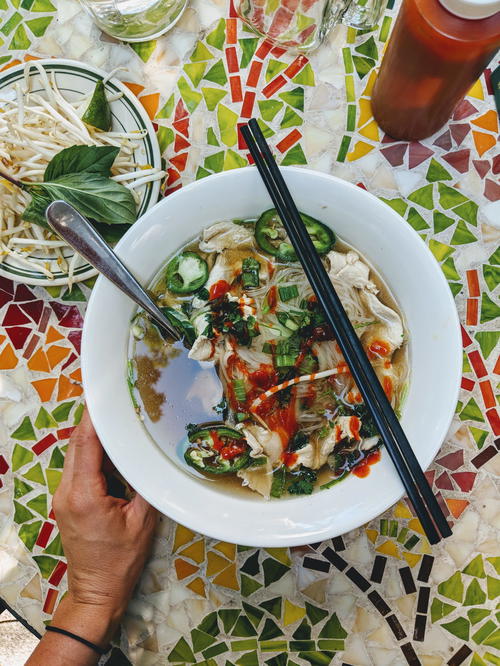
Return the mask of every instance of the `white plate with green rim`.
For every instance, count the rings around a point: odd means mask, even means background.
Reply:
[[[123,93],[121,97],[110,103],[112,115],[112,131],[135,132],[146,131],[144,137],[138,138],[133,157],[138,164],[161,168],[161,155],[153,126],[142,104],[124,84],[114,77],[105,83],[106,92],[112,95]],[[48,73],[53,71],[57,86],[65,99],[72,102],[91,96],[97,81],[104,79],[108,75],[105,71],[76,61],[61,59],[47,59],[37,61]],[[42,272],[20,263],[10,255],[6,255],[0,265],[0,275],[21,283],[44,286],[61,286],[68,283],[67,274],[59,268],[56,257],[49,257],[49,267],[55,279],[48,279]],[[24,80],[25,63],[11,68],[0,74],[0,110],[1,102],[15,97],[15,84]],[[140,201],[137,208],[137,219],[158,201],[161,181],[154,181],[146,184],[137,190],[140,196]],[[97,271],[89,264],[82,261],[73,275],[73,282],[86,280],[96,275]],[[41,93],[40,73],[34,68],[30,70],[31,91]],[[67,260],[74,254],[70,248],[64,248],[64,256]],[[26,256],[40,258],[36,254]]]

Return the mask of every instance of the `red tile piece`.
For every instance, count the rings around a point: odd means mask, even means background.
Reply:
[[[394,143],[399,140],[397,139],[395,139],[390,136],[386,134],[384,134],[381,143],[385,144],[388,143]]]
[[[67,565],[64,561],[59,561],[51,575],[49,579],[49,583],[54,586],[58,586],[67,570]]]
[[[80,331],[73,331],[69,333],[67,337],[74,347],[78,355],[80,354],[82,332]]]
[[[23,311],[26,314],[38,325],[42,314],[44,305],[43,301],[39,300],[35,300],[27,303],[23,303],[19,306]]]
[[[173,193],[178,190],[182,188],[182,183],[179,184],[166,190],[164,194],[164,196],[166,196]]]
[[[51,508],[48,518],[52,520],[55,520],[55,514],[53,508]]]
[[[232,18],[237,18],[238,16],[238,14],[234,5],[234,4],[233,0],[230,0],[229,5],[229,17]]]
[[[500,375],[500,354],[495,364],[493,371],[494,374]]]
[[[184,104],[182,99],[179,99],[179,100],[176,106],[174,116],[174,121],[178,121],[188,116],[188,112]]]
[[[234,75],[229,77],[230,88],[231,92],[231,96],[232,102],[237,103],[241,102],[243,100],[243,96],[240,75]]]
[[[469,132],[470,132],[471,128],[469,124],[458,124],[454,125],[450,125],[450,130],[452,137],[455,142],[457,146],[460,146],[463,141]]]
[[[453,490],[454,488],[453,484],[447,472],[444,472],[436,479],[435,484],[436,487],[442,490]]]
[[[424,473],[424,474],[430,486],[431,485],[432,487],[433,484],[436,472],[435,470],[429,470]]]
[[[34,333],[33,334],[28,343],[24,352],[23,353],[23,358],[28,359],[30,358],[36,347],[41,337]]]
[[[304,55],[300,55],[295,58],[295,60],[285,69],[284,74],[286,76],[290,79],[294,77],[308,62],[308,58]]]
[[[433,142],[433,144],[447,151],[451,149],[452,144],[450,130],[448,129]]]
[[[241,128],[246,124],[244,123],[238,123],[237,125],[238,137],[238,149],[241,150],[245,150],[247,149],[247,145],[243,136],[241,133]],[[248,93],[247,91],[246,96]]]
[[[44,522],[44,523],[39,533],[38,537],[35,544],[39,546],[44,549],[47,545],[51,534],[54,528],[54,524],[49,522]]]
[[[472,489],[475,481],[476,473],[472,472],[458,472],[451,475],[458,485],[463,492],[470,492]]]
[[[13,296],[14,294],[14,285],[12,281],[4,277],[0,277],[0,289]]]
[[[2,308],[2,307],[13,299],[13,296],[2,290],[0,290],[0,308]]]
[[[356,183],[356,186],[361,188],[362,189],[367,190],[366,186],[361,182],[357,182],[359,183]]]
[[[262,91],[263,95],[267,98],[271,97],[273,95],[287,83],[287,82],[283,75],[279,75],[279,76],[272,80]]]
[[[66,427],[68,428],[59,429],[57,432],[57,439],[60,440],[68,439],[71,435],[74,430],[75,430],[76,426]]]
[[[485,464],[497,454],[496,448],[492,445],[491,445],[484,449],[476,456],[471,460],[472,465],[478,469]]]
[[[12,343],[15,349],[22,349],[27,339],[31,332],[31,329],[26,327],[10,327],[6,328],[6,332]]]
[[[465,350],[468,346],[472,344],[472,340],[462,325],[461,326],[462,344]]]
[[[43,311],[40,323],[38,327],[38,331],[42,333],[44,333],[46,329],[52,313],[52,311],[50,307],[46,306]]]
[[[9,466],[6,460],[3,455],[0,455],[0,474],[4,474],[8,471],[9,467]]]
[[[455,107],[455,110],[453,116],[453,120],[462,120],[477,112],[477,110],[468,100],[464,99]]]
[[[412,141],[409,145],[409,170],[417,166],[422,163],[426,160],[433,155],[433,151],[429,148],[417,141]]]
[[[456,450],[436,460],[437,463],[446,469],[454,471],[460,467],[464,464],[464,455],[463,450]]]
[[[255,88],[257,86],[263,65],[261,61],[254,60],[251,65],[247,80],[246,82],[246,86]]]
[[[484,194],[487,199],[491,201],[498,201],[500,198],[500,185],[496,182],[489,178],[485,180]]]
[[[495,175],[500,173],[500,154],[495,156],[494,155],[492,162],[492,171]]]
[[[189,118],[184,118],[179,120],[172,123],[173,128],[178,132],[188,138],[189,138]]]
[[[3,326],[17,326],[26,324],[30,322],[28,317],[21,311],[20,307],[16,304],[11,304],[7,309],[2,322]]]
[[[181,178],[181,176],[177,170],[172,168],[168,168],[170,169],[167,169],[167,178],[166,182],[167,186],[171,185]]]
[[[231,45],[237,43],[237,20],[234,18],[228,18],[226,21],[226,43]]]
[[[481,392],[486,409],[492,408],[496,406],[496,402],[491,383],[487,379],[479,384]]]
[[[474,381],[468,378],[462,377],[461,384],[461,388],[465,390],[471,391],[474,387],[475,383]]]
[[[276,148],[281,152],[284,153],[298,141],[299,141],[302,136],[300,132],[296,129],[294,129],[285,137],[281,141],[276,144]]]
[[[58,590],[53,588],[49,588],[45,600],[43,607],[43,612],[51,615],[54,609],[58,594],[59,594]]]
[[[276,58],[280,58],[286,51],[286,49],[282,47],[276,46],[271,50],[271,54],[275,56]]]
[[[491,409],[486,412],[486,416],[494,432],[495,436],[500,436],[500,417],[496,409]]]
[[[256,57],[263,60],[266,57],[273,47],[273,45],[270,41],[266,40],[260,44],[260,45],[255,53],[255,57]]]
[[[488,172],[490,168],[490,164],[489,160],[473,160],[473,164],[477,172],[482,179],[483,179]]]
[[[491,69],[487,67],[484,71],[484,77],[487,89],[489,95],[494,95],[491,80]]]
[[[446,503],[441,493],[442,492],[440,492],[436,494],[436,498],[438,502],[438,503],[442,510],[445,516],[449,516],[450,512]]]
[[[254,104],[256,95],[256,93],[251,91],[246,91],[243,102],[241,112],[241,116],[244,118],[251,118]],[[246,148],[246,144],[245,142],[244,148]]]
[[[174,148],[175,153],[177,153],[190,147],[191,144],[181,135],[176,133],[175,137]]]
[[[77,355],[74,353],[72,353],[64,364],[61,368],[61,372],[67,368],[69,366],[77,359]]]
[[[482,359],[478,351],[474,350],[476,351],[471,351],[468,355],[469,360],[472,366],[477,377],[481,378],[487,375],[487,372]]]
[[[396,144],[396,145],[381,149],[380,151],[390,164],[395,167],[403,164],[404,158],[408,146],[407,142],[402,144]]]
[[[82,328],[83,324],[83,319],[79,311],[77,306],[72,305],[72,306],[65,305],[57,302],[53,302],[50,304],[59,321],[60,326],[71,328]]]
[[[480,290],[477,269],[471,269],[466,271],[466,275],[468,287],[469,295],[471,297],[480,297]]]
[[[290,24],[293,18],[293,13],[283,7],[278,7],[275,12],[270,26],[268,32],[269,37],[274,38],[283,33],[284,33]]]
[[[238,60],[236,49],[233,45],[225,49],[226,60],[228,68],[228,73],[236,73],[239,71]]]
[[[468,298],[466,304],[466,324],[469,326],[476,326],[478,321],[479,305],[479,300],[476,298]]]
[[[443,159],[447,162],[454,168],[461,173],[464,173],[468,171],[469,167],[470,149],[464,149],[462,150],[453,152],[443,155]]]
[[[36,299],[36,297],[25,285],[21,284],[16,287],[14,300],[18,302],[31,301]]]
[[[54,444],[57,440],[53,433],[49,433],[32,447],[33,452],[37,455],[39,455],[44,451]]]

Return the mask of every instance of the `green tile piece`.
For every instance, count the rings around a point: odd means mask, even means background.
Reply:
[[[270,81],[289,65],[285,62],[274,59],[271,58],[268,63],[265,73],[265,79],[266,83]]]
[[[160,126],[156,133],[157,138],[160,148],[160,152],[163,154],[169,145],[173,143],[175,138],[174,131],[169,127]]]
[[[240,614],[240,609],[222,609],[217,612],[223,624],[224,633],[229,634]]]
[[[487,666],[486,662],[476,653],[474,653],[472,657],[472,659],[469,665],[470,666]]]
[[[450,245],[458,245],[471,243],[477,241],[477,237],[469,230],[466,224],[463,220],[460,220],[450,241]]]
[[[282,597],[275,597],[263,602],[258,605],[266,610],[279,620],[281,618],[282,608]],[[306,606],[307,608],[307,601]]]
[[[463,355],[462,370],[464,373],[473,371],[466,353],[464,350]]]
[[[457,190],[442,183],[438,183],[439,198],[441,206],[445,209],[447,209],[458,206],[460,204],[468,202],[469,200]]]
[[[421,231],[430,227],[425,220],[418,212],[414,207],[410,207],[407,218],[408,223],[417,231]]]
[[[500,595],[500,580],[487,575],[487,591],[488,599],[494,599]]]
[[[449,578],[438,585],[438,592],[443,596],[456,602],[461,603],[463,599],[464,588],[461,573],[457,571]]]
[[[355,47],[355,51],[359,53],[372,59],[377,60],[378,56],[378,51],[373,35],[368,40],[359,45],[360,46]]]
[[[441,232],[456,222],[456,220],[443,214],[438,211],[434,211],[433,216],[434,229],[434,233],[439,233]]]
[[[484,568],[483,558],[481,554],[476,555],[470,562],[462,571],[464,573],[473,576],[481,578],[485,578],[486,574]]]
[[[307,640],[311,639],[311,628],[307,619],[304,617],[302,621],[293,634],[292,637],[297,640]]]
[[[461,412],[459,416],[460,420],[472,420],[477,421],[484,422],[484,418],[482,412],[477,403],[473,397],[471,397]]]
[[[34,424],[35,428],[39,429],[53,427],[57,427],[57,423],[42,405],[39,411]]]
[[[213,636],[195,628],[191,632],[191,636],[193,648],[193,652],[200,652],[216,642],[217,639]]]
[[[445,259],[453,253],[455,252],[455,249],[445,244],[435,240],[431,239],[429,242],[429,248],[435,257],[439,262]]]
[[[245,69],[249,64],[255,52],[259,39],[255,37],[256,38],[247,38],[238,40],[241,50],[241,57],[239,65],[240,69],[241,70]]]
[[[500,283],[500,267],[487,264],[484,264],[482,268],[484,278],[488,287],[492,292]]]
[[[274,130],[272,130],[270,126],[269,126],[260,118],[258,118],[257,122],[265,138],[269,138],[275,134]]]
[[[20,527],[18,534],[28,550],[32,550],[36,542],[42,523],[42,521],[36,521],[31,523],[25,524]]]
[[[149,41],[142,42],[130,43],[129,45],[145,64],[149,59],[153,53],[156,48],[157,42],[156,40],[147,40]]]
[[[486,600],[486,594],[482,589],[478,581],[474,578],[470,583],[466,591],[465,598],[463,605],[465,606],[482,605]]]
[[[289,650],[292,652],[297,652],[304,651],[308,652],[310,651],[314,651],[316,647],[316,644],[314,640],[301,640],[297,641],[289,641]]]
[[[214,55],[212,53],[205,45],[202,41],[198,41],[192,54],[190,58],[190,62],[202,62],[213,59]]]
[[[449,282],[449,287],[452,293],[453,297],[455,297],[461,292],[463,288],[463,284],[461,283]]]
[[[263,561],[262,566],[264,573],[264,583],[266,587],[280,579],[290,570],[290,567],[283,564],[272,558],[268,558]]]
[[[301,111],[305,110],[304,109],[304,89],[300,86],[289,91],[279,94],[280,99],[290,106]]]
[[[387,199],[383,197],[380,197],[381,200],[388,205],[400,215],[404,216],[405,213],[408,206],[406,202],[403,199],[399,198]]]
[[[39,483],[45,485],[45,478],[43,474],[42,468],[40,463],[37,463],[25,473],[22,475],[25,479]],[[34,458],[32,454],[30,459]],[[30,450],[28,453],[32,453]],[[12,471],[15,471],[14,467]]]
[[[27,415],[23,420],[18,428],[12,433],[11,437],[16,440],[25,441],[35,440],[36,436],[30,419]],[[13,459],[14,461],[14,454]]]
[[[486,558],[488,562],[490,562],[495,569],[497,574],[500,576],[500,557],[490,557]]]
[[[217,612],[213,611],[206,616],[198,626],[197,629],[212,636],[217,637],[220,631],[217,618]]]
[[[354,66],[359,78],[362,79],[373,69],[375,65],[375,61],[370,58],[353,55],[352,57]]]
[[[267,640],[259,642],[259,647],[262,652],[275,652],[285,650],[288,648],[287,641],[285,640]]]
[[[195,178],[197,180],[211,175],[211,173],[202,167],[198,167]]]
[[[42,17],[26,21],[26,24],[32,33],[37,37],[42,37],[45,33],[53,18],[51,15],[46,17]]]
[[[62,403],[55,408],[52,413],[53,418],[59,423],[66,421],[68,419],[71,409],[75,403],[74,399],[73,401]]]
[[[168,656],[168,661],[175,663],[181,662],[188,663],[192,663],[196,662],[194,655],[191,648],[185,639],[182,636]]]
[[[52,452],[52,453],[48,467],[51,468],[63,468],[64,464],[64,457],[57,445]]]
[[[258,574],[260,569],[259,564],[259,556],[260,550],[256,549],[254,553],[249,557],[245,561],[241,567],[240,571],[249,575],[254,576]]]
[[[227,91],[218,88],[208,87],[202,87],[201,90],[204,99],[208,110],[213,111],[222,99],[227,95]]]
[[[380,30],[379,37],[379,41],[384,42],[386,41],[389,35],[391,23],[392,23],[392,17],[388,16],[384,16],[382,23],[382,26]]]
[[[203,97],[202,94],[196,91],[192,90],[184,77],[180,77],[177,83],[178,88],[186,107],[192,114],[199,104]]]
[[[271,640],[280,636],[283,636],[283,632],[273,620],[268,617],[265,622],[264,627],[259,637],[259,641]]]
[[[463,406],[463,402],[459,400],[457,404],[457,406],[455,410],[455,414],[458,414],[461,410]]]
[[[46,291],[53,297],[51,298],[58,298],[61,292],[62,288],[62,287],[51,286],[49,287],[45,287]]]
[[[21,8],[23,9],[30,10],[34,2],[34,0],[22,0],[20,4]],[[7,9],[8,6],[6,0],[2,0],[2,2],[0,2],[0,9]],[[19,0],[17,0],[15,4],[17,6],[19,6]]]
[[[42,493],[27,502],[26,505],[31,509],[39,514],[45,518],[47,518],[48,513],[47,508],[47,498],[45,493]]]
[[[47,469],[46,471],[47,483],[49,491],[53,496],[60,482],[62,474],[62,471],[56,470]]]
[[[30,511],[25,507],[18,502],[14,500],[14,522],[20,524],[32,519],[34,516],[31,511]]]
[[[479,622],[489,615],[490,611],[486,609],[478,609],[474,608],[467,611],[467,615],[472,626],[473,625]]]
[[[230,147],[235,145],[238,139],[237,132],[237,128],[238,114],[234,112],[226,106],[220,103],[217,108],[217,120],[219,128],[221,140],[226,146]]]
[[[44,553],[54,555],[60,556],[64,556],[64,552],[62,546],[60,534],[58,533],[44,551]]]
[[[455,606],[447,603],[437,598],[434,598],[431,605],[431,620],[433,624],[447,615],[455,609]]]
[[[203,77],[205,73],[207,66],[206,62],[195,62],[191,63],[186,63],[183,68],[184,71],[188,76],[192,83],[195,88],[199,84]]]
[[[466,221],[475,226],[477,225],[477,219],[478,205],[474,202],[470,200],[465,201],[467,202],[461,204],[453,209],[453,212]]]
[[[264,100],[258,102],[260,113],[263,119],[268,122],[272,121],[277,113],[278,113],[283,106],[283,102],[276,100]]]
[[[346,130],[349,131],[354,131],[356,123],[356,104],[349,104],[347,107],[347,111]]]
[[[500,629],[497,629],[497,630],[490,634],[482,643],[483,645],[493,647],[497,649],[498,650],[500,650]]]
[[[308,652],[299,652],[298,657],[307,661],[313,666],[328,666],[332,660],[335,655],[335,652],[323,651],[312,651]]]
[[[228,170],[244,167],[248,165],[248,161],[243,157],[234,151],[230,149],[225,153],[223,169]]]
[[[500,315],[500,308],[497,303],[493,302],[489,296],[484,291],[482,294],[480,323],[482,324],[495,319]]]
[[[321,650],[343,651],[345,648],[345,641],[336,639],[323,639],[318,641],[317,647]]]
[[[294,111],[290,107],[286,107],[286,109],[280,124],[280,128],[282,129],[303,125],[303,118]]]
[[[209,156],[205,158],[204,163],[205,168],[216,173],[222,171],[224,163],[224,151],[220,151]]]
[[[500,656],[496,656],[488,652],[487,652],[482,656],[490,663],[495,665],[493,666],[500,666]]]
[[[25,465],[33,460],[34,455],[32,451],[18,444],[17,443],[14,447],[12,455],[12,471],[16,471]],[[28,478],[25,474],[25,478]]]
[[[435,158],[431,158],[427,172],[426,179],[430,182],[435,182],[445,180],[450,180],[453,178],[450,174]]]
[[[7,20],[0,29],[3,34],[7,36],[22,22],[22,15],[18,12],[14,12]]]
[[[240,657],[235,661],[238,666],[259,666],[259,662],[258,658],[257,651],[253,651],[245,654]]]
[[[235,624],[231,632],[231,636],[240,637],[247,637],[256,636],[257,633],[253,625],[248,618],[243,615],[240,615]]]
[[[45,555],[34,555],[33,558],[38,566],[43,578],[48,579],[52,573],[59,560],[49,556]]]
[[[227,77],[224,65],[222,60],[218,60],[207,72],[204,77],[204,79],[222,86],[227,83]]]
[[[247,617],[252,623],[257,630],[261,620],[265,613],[260,609],[246,602],[243,602],[243,608],[245,612]]]
[[[171,116],[174,109],[175,100],[174,93],[172,93],[165,104],[158,113],[156,117],[160,119],[169,119]]]
[[[211,46],[219,50],[223,48],[225,41],[226,22],[222,17],[218,23],[215,29],[206,36],[206,42]],[[206,49],[209,54],[210,59],[213,55]]]
[[[500,245],[492,254],[489,258],[489,263],[495,265],[500,265]]]
[[[319,638],[324,638],[343,639],[347,637],[347,633],[341,625],[336,613],[333,613],[329,619],[325,623],[320,633],[319,634]]]
[[[354,70],[354,68],[352,58],[351,51],[349,47],[345,47],[342,49],[342,53],[344,65],[344,69],[346,74],[352,74]]]
[[[478,449],[482,448],[486,439],[488,435],[488,432],[484,430],[471,426],[468,427],[477,445]]]
[[[292,79],[293,83],[302,85],[313,86],[315,85],[315,79],[313,70],[310,64],[311,63],[307,63],[303,69]]]
[[[207,659],[211,658],[224,653],[228,651],[229,649],[228,645],[224,642],[221,642],[206,649],[202,652],[203,656]],[[214,666],[217,666],[216,662]]]
[[[434,207],[433,196],[433,184],[428,184],[418,189],[409,195],[408,198],[411,201],[431,211]]]
[[[389,521],[386,519],[380,519],[380,534],[383,536],[388,536],[388,529]]]
[[[344,162],[351,142],[351,137],[347,135],[345,135],[342,139],[337,156],[337,161],[342,162]]]
[[[258,648],[258,642],[256,638],[250,638],[252,639],[247,639],[231,641],[231,649],[236,652],[241,651],[253,650]]]
[[[269,665],[270,666],[287,666],[288,658],[288,654],[285,652],[283,652],[265,661],[265,663]]]
[[[445,276],[449,280],[459,280],[460,276],[456,269],[453,258],[450,257],[444,261],[441,267]]]
[[[315,625],[324,619],[328,615],[328,611],[313,605],[306,601],[305,604],[305,608],[307,616],[313,625]]]
[[[459,617],[452,621],[440,625],[455,636],[465,641],[469,641],[469,636],[470,624],[468,620],[462,617]]]
[[[408,528],[405,527],[401,529],[398,535],[397,540],[400,543],[404,543],[406,538],[409,532]]]
[[[32,6],[32,12],[53,12],[57,10],[50,0],[36,0]]]
[[[306,158],[302,148],[300,144],[295,144],[286,154],[284,158],[281,163],[282,166],[291,165],[303,165],[307,164]]]
[[[33,487],[28,484],[16,476],[14,479],[14,498],[18,499],[33,490]]]
[[[482,644],[487,637],[495,630],[496,626],[495,622],[493,620],[489,620],[481,626],[471,637],[474,642],[478,644]]]

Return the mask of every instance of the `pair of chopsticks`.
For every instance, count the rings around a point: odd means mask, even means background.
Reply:
[[[375,423],[430,543],[438,543],[440,539],[451,535],[451,529],[431,489],[406,436],[386,396],[331,282],[324,266],[311,240],[277,164],[256,120],[252,118],[247,125],[241,128],[241,132],[285,228],[310,284],[324,312],[359,390]]]

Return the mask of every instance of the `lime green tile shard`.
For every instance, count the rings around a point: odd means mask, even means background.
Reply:
[[[282,597],[275,597],[273,598],[262,602],[259,606],[265,609],[275,617],[279,620],[281,618],[282,608]]]
[[[204,99],[208,110],[213,111],[217,106],[222,99],[227,95],[227,91],[218,88],[208,87],[202,87],[201,90]]]
[[[319,634],[319,638],[343,639],[347,637],[347,633],[341,625],[336,613],[333,613],[331,617],[326,621],[322,629]]]
[[[448,209],[456,206],[460,204],[470,201],[456,189],[446,185],[443,183],[438,183],[439,198],[440,204],[444,209]]]
[[[196,661],[195,657],[191,648],[185,639],[186,638],[181,637],[173,649],[168,656],[168,661],[174,663],[178,662],[189,663],[195,663]]]
[[[500,666],[500,656],[496,656],[488,652],[487,652],[483,655],[487,662],[492,664],[495,666]]]
[[[452,293],[453,297],[455,297],[461,292],[463,288],[463,284],[462,283],[452,282],[448,282],[449,287]]]
[[[283,102],[276,100],[266,100],[258,102],[260,113],[263,119],[268,122],[271,122],[283,106]]]
[[[362,79],[373,69],[375,65],[375,61],[370,58],[353,55],[352,58],[354,66],[359,78]]]
[[[60,534],[58,533],[44,551],[44,553],[59,556],[64,556],[64,552],[62,546]]]
[[[202,62],[213,59],[214,56],[211,51],[207,48],[203,42],[199,41],[196,45],[190,58],[191,62]]]
[[[222,621],[225,634],[229,634],[240,614],[240,611],[237,609],[222,609],[217,612],[219,616]]]
[[[247,598],[263,586],[256,580],[244,574],[241,574],[240,581],[241,589],[241,593],[243,597]]]
[[[428,184],[418,189],[409,195],[408,198],[411,201],[431,211],[434,207],[433,194],[433,184]]]
[[[471,243],[477,241],[477,237],[469,230],[466,224],[462,219],[458,223],[453,235],[449,243],[453,245],[458,245]]]
[[[292,79],[293,83],[302,85],[311,86],[315,86],[315,78],[313,70],[310,64],[311,63],[307,63],[303,69]]]
[[[0,10],[4,10],[8,9],[8,7],[7,0],[0,0]]]
[[[467,202],[461,204],[453,209],[453,212],[466,221],[475,226],[477,225],[477,219],[478,205],[474,202],[470,200],[465,201]]]
[[[497,629],[497,630],[490,634],[486,639],[482,641],[482,645],[492,647],[498,650],[500,650],[500,629]]]
[[[460,603],[462,602],[464,589],[461,573],[456,571],[450,578],[438,585],[438,591],[442,596]]]
[[[408,205],[403,199],[399,198],[388,199],[383,197],[378,197],[383,201],[399,214],[399,215],[403,217],[407,209]],[[414,208],[410,210],[415,210]],[[428,227],[428,225],[425,226]]]
[[[184,77],[180,77],[177,84],[179,91],[184,102],[186,106],[190,113],[193,113],[199,104],[202,99],[202,94],[196,91],[192,90]]]
[[[443,231],[455,223],[457,221],[453,218],[449,217],[442,213],[438,211],[434,211],[433,215],[433,219],[434,233],[439,233]]]
[[[244,167],[248,165],[248,161],[243,157],[234,151],[230,149],[225,153],[224,161],[223,170],[230,170]]]
[[[12,457],[12,471],[16,471],[28,463],[32,461],[34,456],[33,452],[18,444],[16,444],[13,450]]]
[[[22,22],[22,15],[18,12],[14,12],[7,20],[4,24],[0,29],[3,34],[7,36]]]
[[[258,656],[257,651],[253,651],[245,654],[240,657],[236,661],[237,666],[259,666],[259,660]]]
[[[216,642],[217,639],[210,635],[205,632],[196,628],[191,631],[191,638],[194,652],[200,652]]]
[[[175,98],[173,92],[164,105],[158,113],[156,117],[160,119],[169,119],[171,116],[174,108]]]
[[[423,217],[418,212],[414,207],[410,207],[408,212],[407,219],[408,223],[417,231],[421,231],[429,228],[429,226]]]
[[[301,87],[297,87],[289,91],[279,94],[280,99],[281,99],[290,106],[301,111],[305,110],[304,109],[304,89]]]
[[[490,614],[490,611],[487,609],[473,609],[475,608],[467,610],[467,615],[471,624],[472,625],[476,624],[482,620]]]
[[[227,77],[224,65],[222,60],[218,60],[207,72],[204,77],[204,79],[222,86],[227,83]]]
[[[34,517],[33,513],[26,508],[18,502],[14,500],[14,522],[18,523],[18,524],[26,522]]]
[[[442,627],[455,636],[465,641],[469,640],[470,623],[466,618],[460,617],[450,622],[441,624]]]
[[[261,119],[259,118],[257,121],[262,132],[265,138],[269,138],[275,134],[274,130],[269,126]]]
[[[455,252],[454,248],[433,239],[429,240],[429,248],[439,263]]]
[[[307,164],[306,158],[302,148],[300,144],[297,144],[289,150],[286,154],[284,158],[281,162],[282,166],[291,165],[303,165]]]
[[[207,128],[207,143],[210,145],[216,146],[220,146],[219,142],[212,127]]]
[[[463,373],[472,372],[472,368],[470,364],[469,360],[465,352],[464,350],[463,355],[462,369]]]
[[[247,637],[256,636],[257,632],[254,626],[246,616],[241,615],[235,624],[231,633],[231,636],[238,637]]]
[[[188,76],[194,86],[196,87],[202,79],[205,73],[207,66],[207,62],[194,62],[192,63],[188,63],[184,65],[183,69]]]
[[[58,423],[62,423],[68,419],[71,409],[75,403],[75,401],[70,401],[68,402],[62,403],[55,408],[52,412],[52,416]]]
[[[489,557],[487,558],[486,558],[488,562],[492,563],[491,564],[495,569],[496,573],[500,576],[500,557]]]
[[[30,419],[27,415],[23,420],[18,428],[12,433],[11,437],[16,440],[25,441],[35,440],[36,438],[35,433]]]
[[[218,23],[215,29],[207,35],[206,40],[209,45],[221,51],[225,42],[226,23],[225,19],[221,18]],[[209,57],[213,57],[211,53]],[[207,48],[208,53],[210,53],[208,50]]]
[[[445,180],[450,180],[453,178],[448,171],[440,164],[439,164],[435,158],[431,158],[427,172],[426,179],[430,182],[435,182]]]
[[[482,605],[486,600],[486,594],[482,589],[478,581],[474,578],[470,583],[466,591],[465,598],[463,604],[465,606]]]
[[[457,271],[452,257],[447,258],[441,265],[441,267],[445,276],[448,280],[460,280],[460,275]]]
[[[484,422],[484,418],[482,413],[474,398],[471,397],[461,412],[459,416],[460,420],[472,420],[477,421]]]
[[[494,621],[490,619],[485,623],[472,635],[472,639],[475,643],[480,644],[484,643],[485,639],[492,634],[496,627],[496,625]]]
[[[45,555],[37,555],[32,557],[38,566],[43,578],[48,579],[52,573],[59,561],[53,557]]]
[[[131,43],[129,45],[141,59],[145,64],[149,60],[155,49],[157,44],[157,40],[148,40],[150,41]]]
[[[303,118],[298,114],[290,107],[286,107],[285,112],[282,119],[280,123],[280,128],[283,129],[303,125]]]
[[[28,550],[32,550],[36,542],[42,523],[42,521],[36,521],[31,523],[25,524],[20,527],[18,534]]]
[[[484,430],[472,426],[468,426],[470,431],[479,450],[482,448],[486,439],[488,435],[488,432]]]
[[[493,265],[499,266],[500,264],[500,245],[492,254],[489,258],[489,263]]]
[[[33,487],[28,484],[16,476],[14,479],[14,497],[17,499],[25,495],[33,490]]]
[[[62,295],[62,300],[68,302],[85,302],[86,298],[84,294],[78,285],[74,284],[71,289],[69,289]]]
[[[47,469],[46,471],[47,483],[49,491],[53,496],[61,480],[62,472],[58,470]]]
[[[500,316],[500,309],[499,305],[490,298],[487,293],[483,292],[481,302],[481,310],[480,323],[482,324],[493,320]]]
[[[469,666],[487,666],[486,662],[476,653],[474,653],[472,657],[472,659]]]
[[[56,10],[55,6],[48,0],[36,0],[32,6],[31,10],[34,12],[55,12]]]
[[[73,415],[73,423],[75,426],[79,424],[81,420],[83,414],[84,408],[84,404],[82,401],[77,407]]]
[[[437,598],[434,598],[431,605],[431,620],[433,624],[447,615],[452,612],[455,608],[455,606],[447,603]]]
[[[204,167],[209,170],[216,173],[223,171],[224,159],[224,151],[220,151],[209,156],[205,158],[204,163]]]
[[[204,167],[199,166],[196,173],[195,179],[198,180],[200,179],[211,175],[211,172],[210,172],[203,168]]]
[[[52,452],[52,453],[48,467],[55,469],[59,468],[63,468],[64,464],[64,457],[60,449],[56,446]]]
[[[26,21],[26,24],[31,32],[37,37],[42,37],[45,33],[53,18],[51,15],[47,17],[42,17]]]
[[[493,291],[500,282],[500,267],[487,264],[484,264],[482,268],[485,281],[489,289]]]
[[[463,573],[480,578],[484,578],[486,575],[484,568],[483,555],[479,554],[474,558],[470,562],[462,571]]]
[[[299,652],[297,656],[302,659],[309,662],[313,666],[328,666],[331,662],[334,656],[335,656],[335,652],[325,651],[309,651],[305,652]]]
[[[244,39],[240,39],[238,40],[241,50],[241,57],[239,65],[240,70],[245,69],[249,64],[255,52],[257,45],[259,41],[259,38],[246,38]]]
[[[378,51],[373,35],[368,40],[364,42],[355,48],[355,51],[359,53],[372,59],[377,60],[378,56]]]
[[[285,62],[271,58],[268,63],[265,73],[265,81],[269,82],[289,65]]]
[[[493,599],[497,598],[500,594],[500,579],[489,576],[487,576],[487,591],[488,599]]]
[[[217,612],[213,611],[207,615],[197,627],[201,631],[215,637],[219,635],[220,631],[219,624],[218,626]]]
[[[34,511],[45,518],[47,518],[47,497],[45,493],[43,493],[33,498],[27,502],[27,506]]]
[[[160,126],[156,133],[161,153],[164,153],[168,146],[174,142],[175,136],[172,128],[168,127]]]
[[[45,478],[43,474],[42,468],[40,463],[37,463],[25,473],[23,473],[23,477],[28,480],[44,485],[45,485]],[[12,471],[15,471],[14,466]],[[28,453],[32,453],[30,450]],[[31,459],[33,458],[33,453]]]

